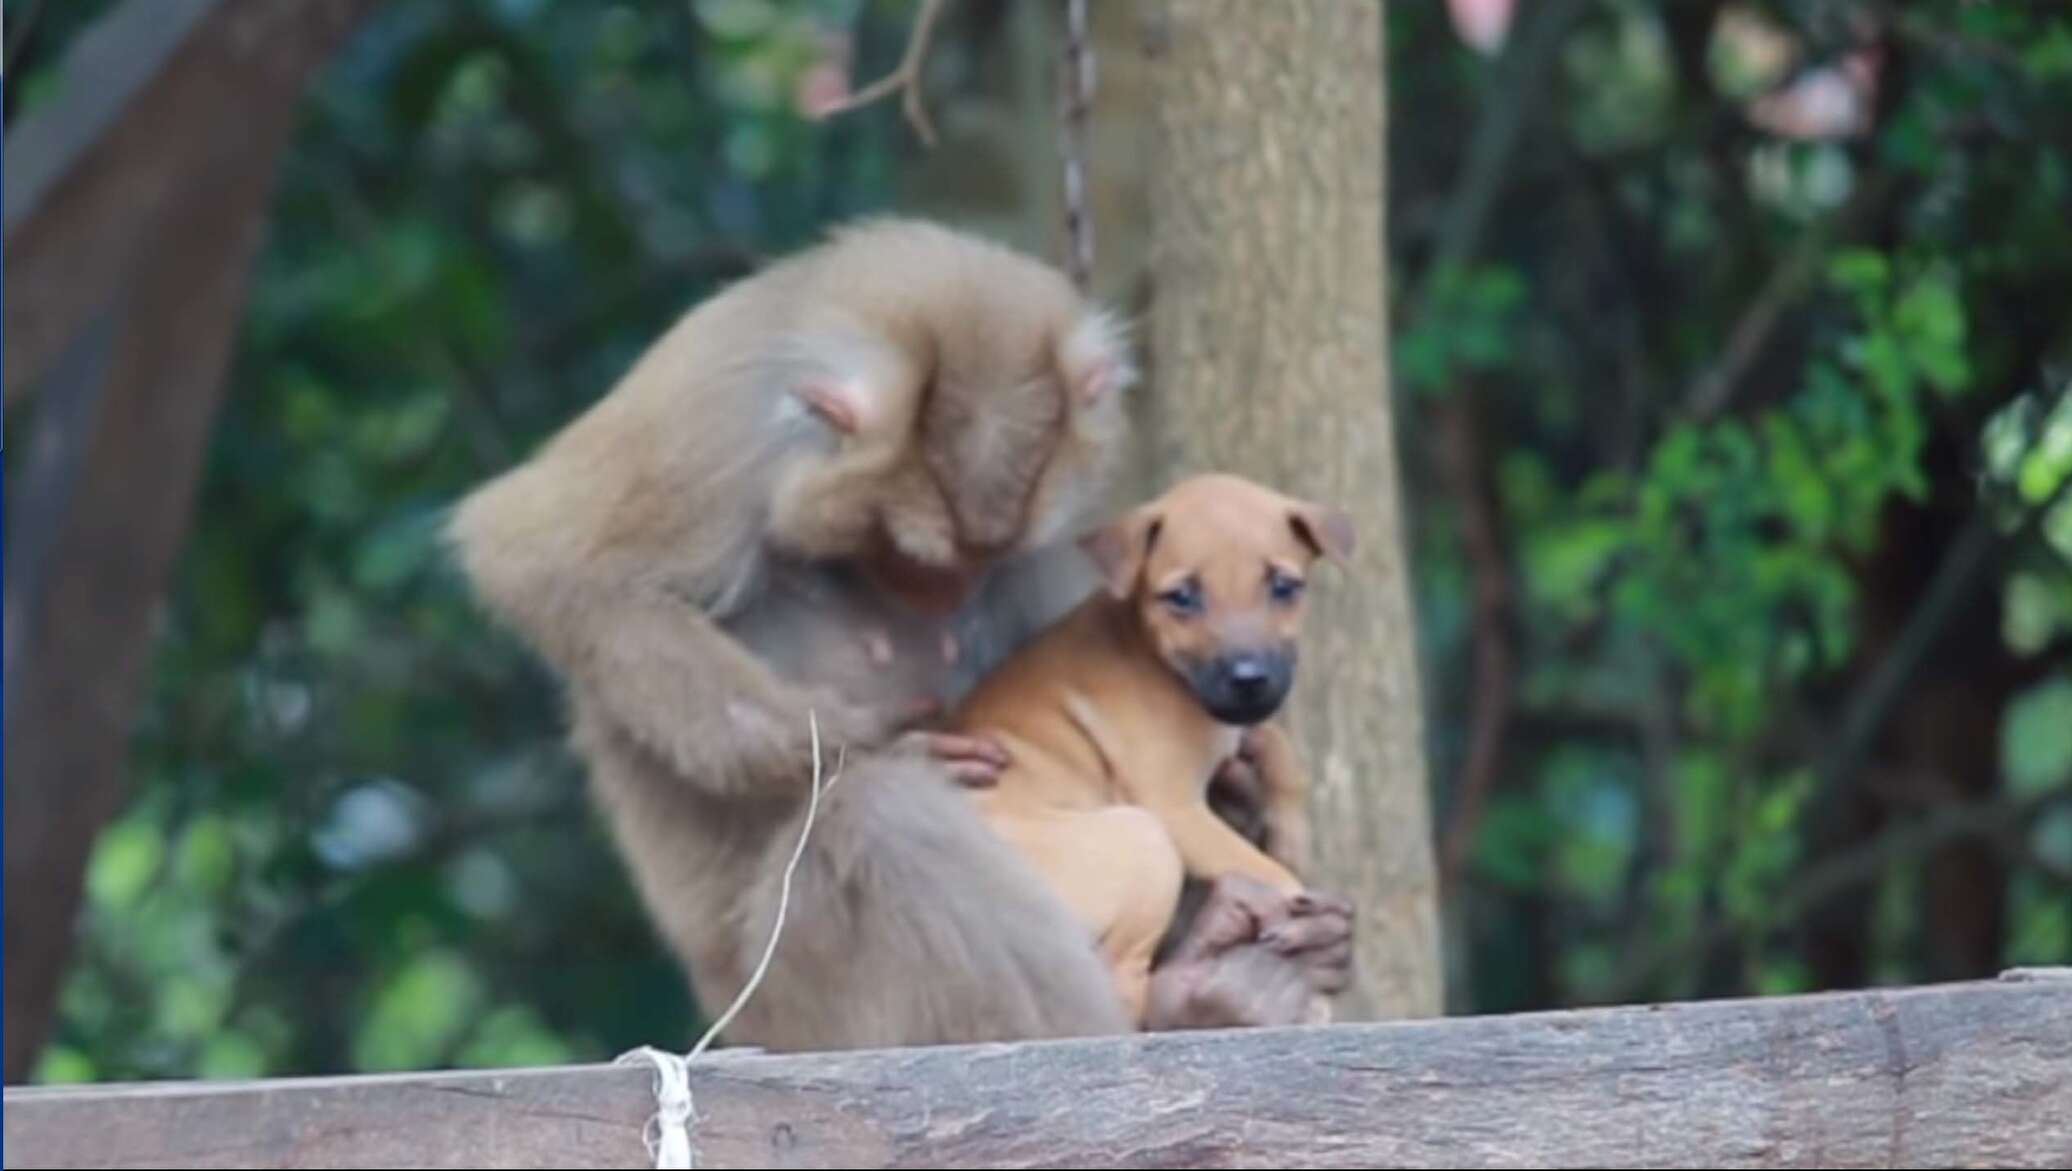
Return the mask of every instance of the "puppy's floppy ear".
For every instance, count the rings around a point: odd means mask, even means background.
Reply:
[[[1084,536],[1078,544],[1101,572],[1109,594],[1117,600],[1127,599],[1134,591],[1151,547],[1157,538],[1163,520],[1148,509],[1137,509]]]
[[[1307,544],[1315,555],[1343,561],[1350,557],[1356,545],[1355,531],[1349,514],[1334,506],[1301,502],[1290,511],[1290,522],[1298,537]]]

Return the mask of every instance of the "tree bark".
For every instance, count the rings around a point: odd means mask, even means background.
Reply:
[[[1383,211],[1385,121],[1382,6],[1357,0],[1150,0],[1146,33],[1154,86],[1149,208],[1152,303],[1143,433],[1159,483],[1212,468],[1247,475],[1281,490],[1338,504],[1354,516],[1360,542],[1352,565],[1320,576],[1290,718],[1313,776],[1317,886],[1344,892],[1359,904],[1357,981],[1339,1008],[1343,1017],[1432,1016],[1443,1001],[1419,682],[1389,395]]]
[[[70,952],[87,857],[99,829],[119,808],[130,724],[151,651],[151,619],[177,558],[242,313],[251,260],[261,243],[278,154],[290,138],[303,85],[375,0],[183,0],[177,5],[131,0],[84,35],[67,63],[67,95],[8,133],[6,338],[6,382],[10,398],[30,394],[46,371],[56,379],[41,400],[22,486],[10,494],[7,528],[31,537],[9,552],[6,570],[5,752],[4,1079],[27,1077],[43,1045]]]

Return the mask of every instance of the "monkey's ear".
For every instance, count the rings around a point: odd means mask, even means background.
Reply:
[[[854,436],[864,427],[868,405],[868,393],[860,381],[826,378],[815,378],[792,387],[792,393],[809,410],[840,434]]]
[[[1078,543],[1101,573],[1110,596],[1118,600],[1126,600],[1134,592],[1149,552],[1156,540],[1162,523],[1159,518],[1142,509],[1128,514],[1084,536]]]
[[[1298,537],[1308,545],[1315,555],[1343,561],[1350,557],[1356,545],[1355,531],[1349,513],[1332,506],[1301,502],[1291,511],[1290,522]]]
[[[1076,400],[1083,405],[1090,405],[1105,397],[1122,392],[1136,381],[1138,374],[1130,358],[1123,327],[1108,313],[1096,310],[1084,316],[1065,339],[1060,349],[1059,364],[1064,378]]]

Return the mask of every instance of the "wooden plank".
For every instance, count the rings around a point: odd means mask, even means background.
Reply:
[[[1496,1017],[827,1055],[710,1057],[693,1076],[701,1167],[2064,1167],[2072,1164],[2072,979],[2038,979],[1903,990]],[[647,1167],[641,1131],[653,1107],[649,1070],[589,1066],[562,1070],[7,1091],[4,1163],[10,1167]]]
[[[87,146],[38,126],[96,119],[70,111],[78,104],[99,108],[97,74],[67,75],[65,94],[7,136],[8,199],[14,199],[17,169],[36,180],[30,210],[7,219],[4,349],[10,400],[17,380],[73,354],[84,376],[60,380],[66,399],[39,402],[40,435],[56,436],[67,450],[9,503],[8,526],[36,537],[35,558],[8,565],[6,589],[4,884],[37,897],[7,899],[4,916],[4,1073],[21,1080],[41,1047],[70,945],[85,858],[95,834],[120,803],[120,781],[139,682],[150,651],[150,619],[184,538],[193,492],[242,314],[249,264],[261,241],[277,157],[290,136],[303,86],[372,0],[252,0],[204,5],[184,2],[163,11],[184,32],[171,56],[138,78],[111,62],[121,85],[141,85],[140,95],[101,118],[106,133]],[[104,20],[128,27],[156,10],[152,0],[131,0]],[[21,151],[69,151],[57,164]],[[100,340],[86,335],[94,322],[113,323]]]

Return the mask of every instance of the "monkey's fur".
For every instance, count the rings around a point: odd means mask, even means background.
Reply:
[[[841,780],[825,795],[795,885],[784,935],[765,981],[737,1019],[731,1040],[777,1049],[902,1045],[1109,1033],[1130,1027],[1089,940],[1058,899],[977,821],[930,737],[912,732],[913,700],[944,701],[1083,595],[1092,579],[1065,538],[1093,519],[1126,428],[1120,394],[1135,376],[1116,326],[1054,270],[999,246],[925,223],[886,219],[847,229],[694,307],[609,393],[523,464],[477,490],[457,510],[450,534],[480,599],[549,662],[568,692],[575,742],[646,905],[709,1008],[731,1002],[761,956],[810,791],[809,713],[817,719],[828,773],[842,760]]]

